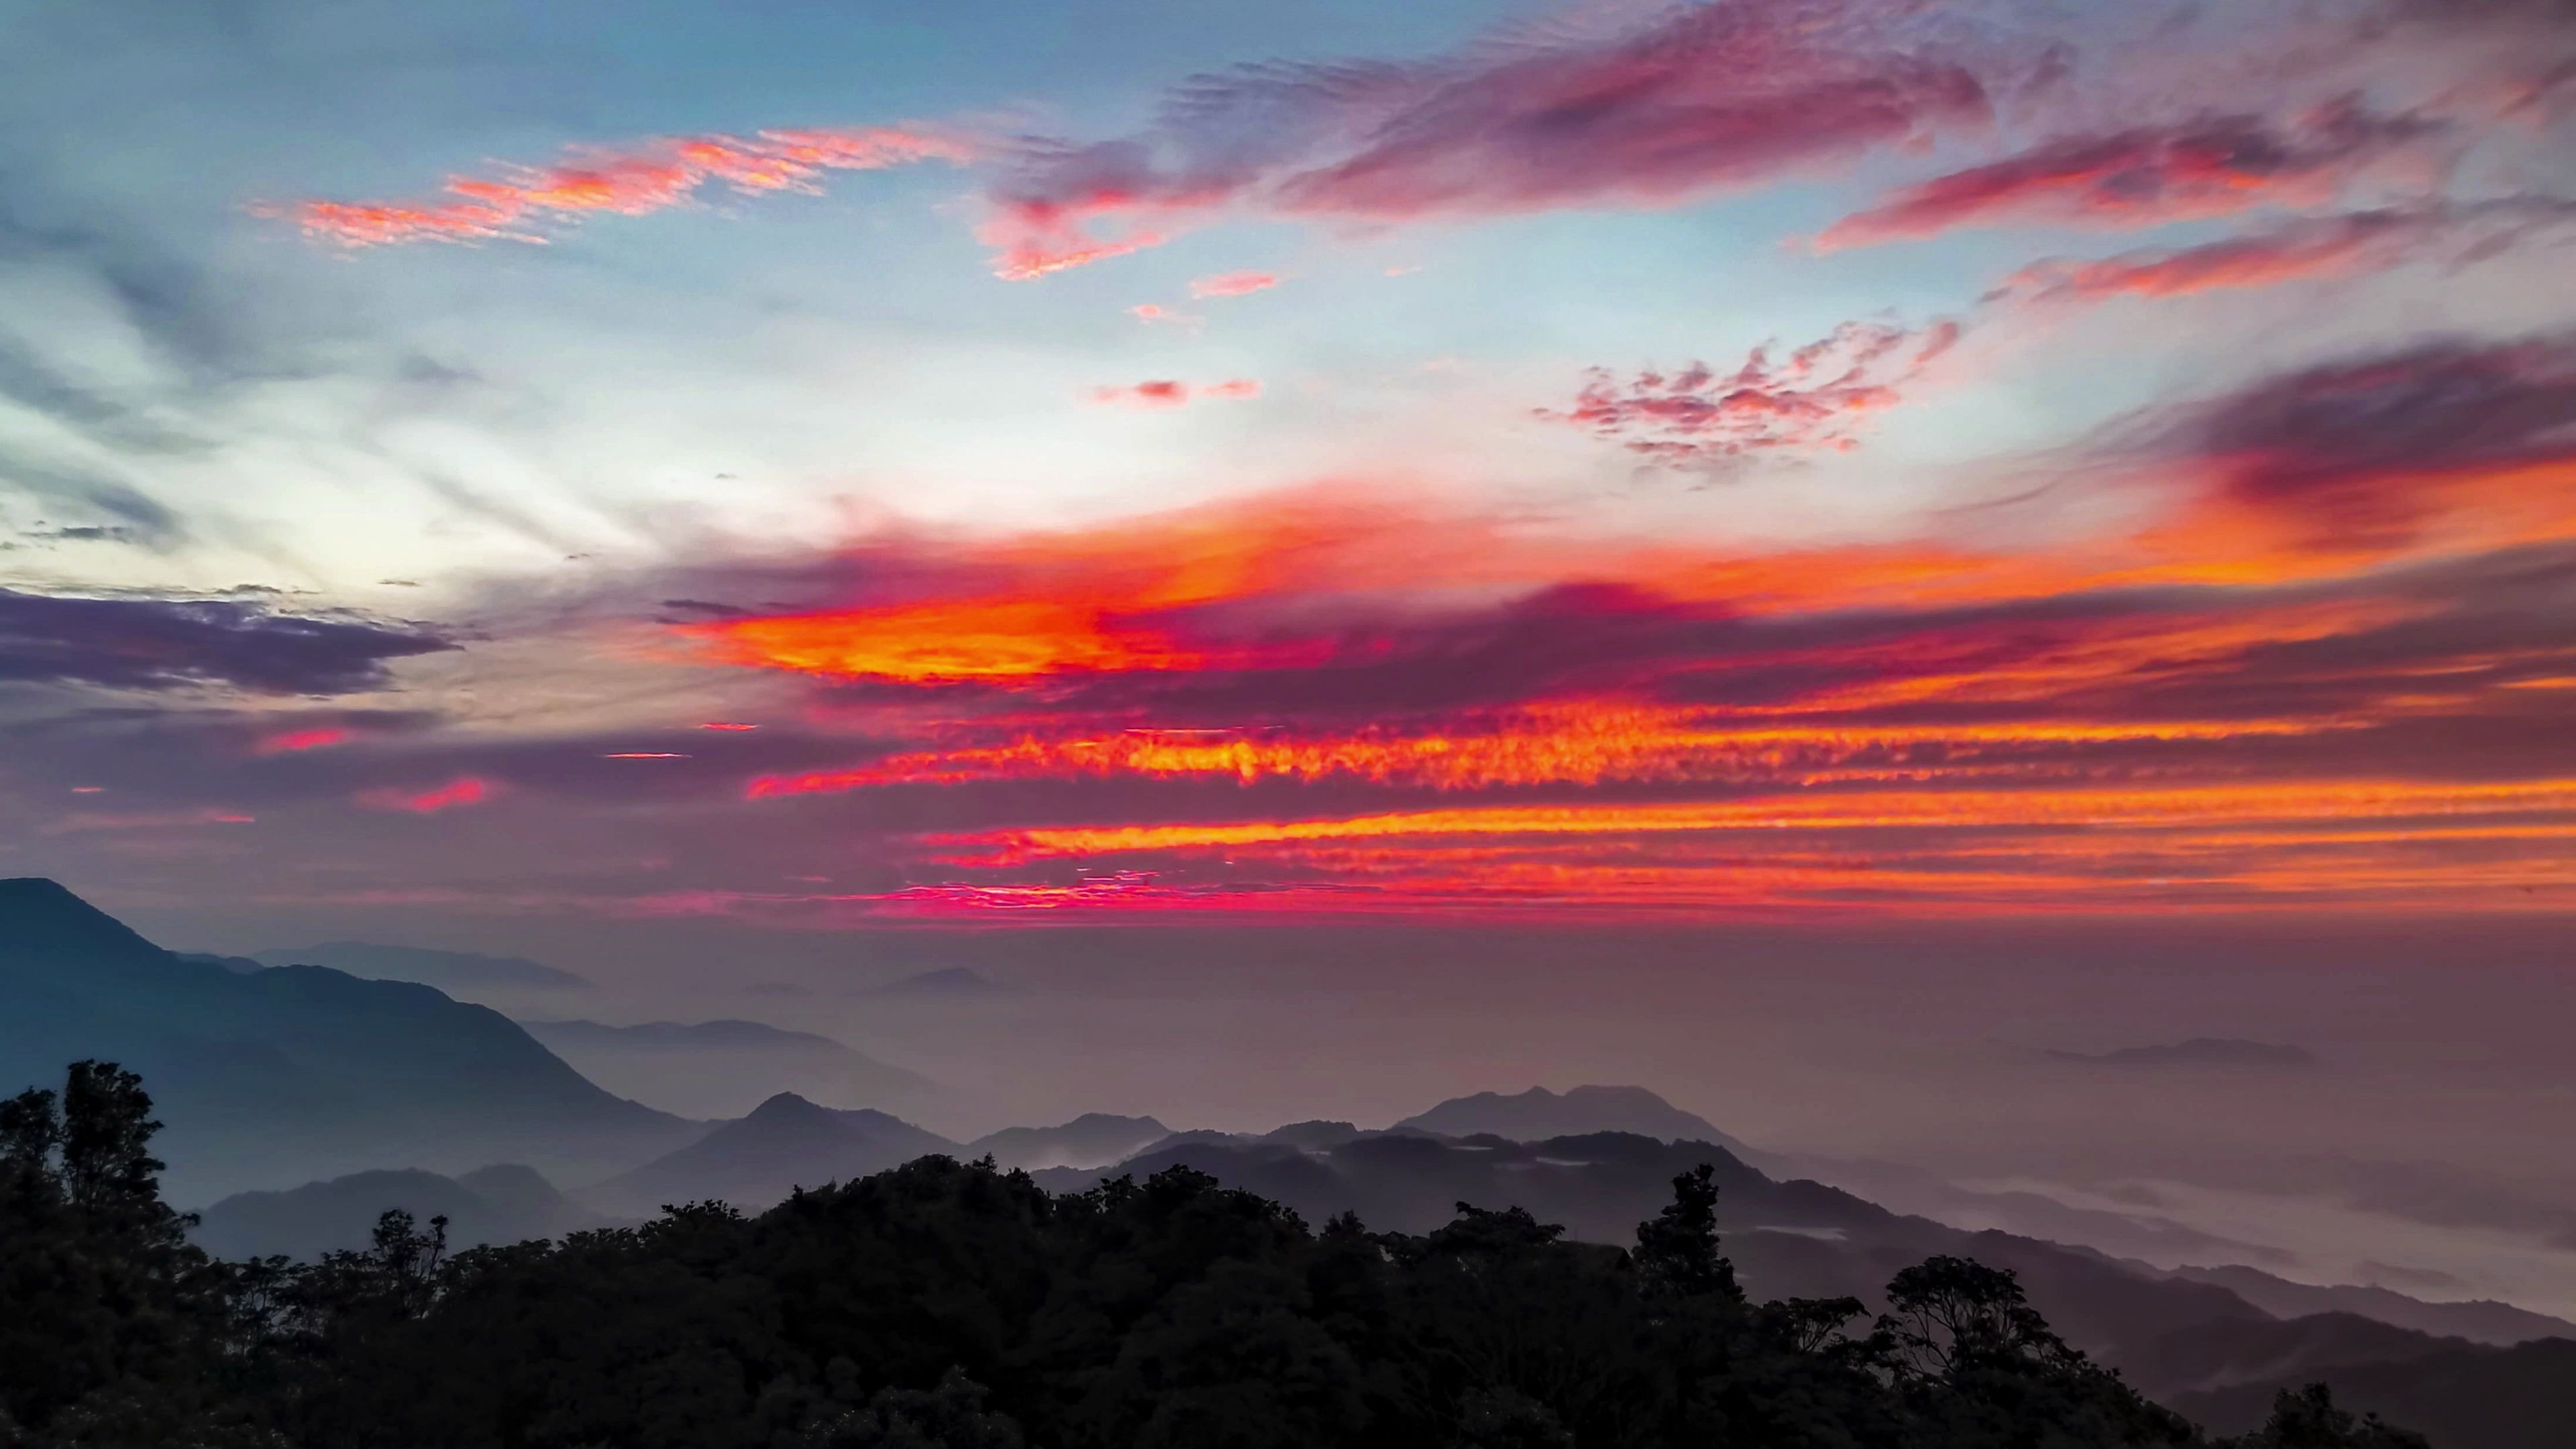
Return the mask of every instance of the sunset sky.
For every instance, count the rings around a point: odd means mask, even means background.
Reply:
[[[0,874],[47,874],[162,921],[424,910],[481,923],[714,921],[767,929],[1384,919],[1798,923],[2049,916],[2531,917],[2576,909],[2576,34],[2557,0],[2041,4],[2034,0],[1722,0],[1707,5],[1051,5],[249,4],[172,7],[146,32],[119,6],[12,7],[0,86]]]

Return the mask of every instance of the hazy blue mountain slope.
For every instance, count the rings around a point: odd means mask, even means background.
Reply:
[[[591,1083],[503,1016],[418,984],[365,980],[322,967],[291,967],[243,973],[162,950],[51,881],[0,880],[0,1088],[55,1084],[69,1059],[112,1059],[144,1074],[169,1131],[162,1138],[172,1195],[188,1201],[383,1166],[457,1170],[501,1160],[529,1161],[557,1173],[593,1175],[668,1151],[704,1129],[620,1098]]]
[[[336,940],[305,947],[267,949],[252,953],[252,958],[268,966],[321,965],[370,979],[404,980],[451,989],[499,988],[517,990],[582,990],[592,984],[582,976],[525,959],[411,946]]]
[[[727,1122],[679,1150],[583,1191],[581,1197],[612,1213],[651,1213],[663,1206],[713,1199],[747,1210],[762,1209],[787,1197],[794,1189],[861,1177],[931,1153],[956,1153],[957,1144],[882,1112],[866,1109],[846,1111],[820,1106],[794,1094],[780,1093],[738,1120]]]
[[[1129,1158],[1171,1136],[1171,1130],[1154,1117],[1132,1117],[1090,1112],[1058,1126],[1039,1128],[1012,1126],[967,1143],[963,1153],[970,1158],[991,1154],[1002,1167],[1032,1169],[1102,1166]]]
[[[778,1092],[791,1092],[827,1106],[917,1114],[949,1105],[954,1094],[923,1075],[873,1058],[829,1037],[742,1020],[611,1026],[588,1020],[523,1020],[524,1029],[594,1081],[616,1093],[686,1116],[729,1118],[744,1115]]]
[[[423,1226],[434,1216],[446,1216],[450,1249],[544,1238],[607,1224],[612,1220],[564,1197],[532,1169],[514,1165],[485,1168],[456,1179],[415,1169],[362,1172],[283,1191],[239,1193],[203,1209],[191,1239],[220,1258],[239,1259],[279,1254],[308,1260],[328,1251],[365,1248],[379,1215],[392,1208],[408,1209]]]

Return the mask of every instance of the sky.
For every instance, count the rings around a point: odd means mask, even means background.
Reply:
[[[2090,1006],[2007,1030],[2100,1047],[2129,1027],[2352,1030],[2364,1058],[2404,1045],[2446,972],[2479,973],[2434,1057],[2518,1062],[2411,1143],[2508,1163],[2566,1104],[2512,1018],[2567,1002],[2530,959],[2576,909],[2576,16],[2562,0],[1720,0],[1694,5],[713,4],[0,4],[0,873],[55,876],[176,945],[243,950],[335,935],[536,952],[659,1001],[923,961],[1098,961],[1232,1002],[1201,1028],[1242,1042],[1287,980],[1473,970],[1532,1043],[1572,1001],[1653,1002],[1602,941],[1759,941],[1726,989],[1799,975],[1802,942],[1902,974],[1916,944],[2006,959],[1950,979],[1987,1022],[2034,990]],[[2268,984],[2161,994],[2089,963],[2144,942]],[[2300,1015],[2355,943],[2397,982],[2337,1028]],[[1263,1112],[1316,1085],[1282,1046],[1227,1111]],[[1762,1019],[1816,1035],[1876,1010],[1821,993]],[[1614,1070],[1643,1037],[1613,1034],[1529,1072]]]

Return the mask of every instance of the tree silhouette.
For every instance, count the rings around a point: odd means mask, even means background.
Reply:
[[[1716,1217],[1717,1190],[1713,1165],[1703,1163],[1673,1179],[1675,1198],[1656,1218],[1639,1224],[1633,1261],[1648,1292],[1686,1298],[1715,1294],[1740,1303],[1744,1296],[1731,1262],[1720,1253]]]
[[[2230,1449],[2431,1449],[2422,1435],[2382,1424],[2375,1415],[2356,1416],[2336,1406],[2326,1385],[2319,1383],[2295,1390],[2284,1390],[2277,1396],[2272,1414],[2263,1429],[2232,1442]]]
[[[0,1104],[0,1419],[20,1435],[99,1445],[177,1443],[193,1432],[221,1438],[207,1411],[227,1320],[226,1277],[185,1240],[192,1221],[160,1200],[151,1140],[159,1128],[138,1076],[107,1063],[84,1060],[69,1067],[62,1091],[30,1089]]]

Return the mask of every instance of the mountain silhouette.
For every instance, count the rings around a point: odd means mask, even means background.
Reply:
[[[592,1175],[668,1150],[705,1129],[617,1097],[591,1083],[501,1015],[418,984],[365,980],[326,967],[298,966],[243,973],[164,951],[49,879],[0,880],[0,1092],[58,1081],[67,1060],[109,1058],[146,1075],[164,1123],[169,1190],[183,1201],[371,1168],[410,1166],[452,1171],[503,1160],[529,1161],[560,1174]]]
[[[381,1213],[400,1207],[424,1224],[434,1216],[445,1216],[450,1249],[555,1237],[569,1232],[609,1225],[611,1220],[566,1198],[532,1168],[503,1164],[453,1178],[415,1169],[361,1172],[284,1191],[235,1194],[202,1210],[190,1238],[221,1259],[240,1259],[279,1255],[309,1260],[331,1251],[364,1249]]]
[[[1090,1112],[1058,1126],[1043,1128],[1017,1127],[1003,1129],[967,1144],[962,1155],[971,1158],[990,1155],[1004,1168],[1036,1169],[1098,1167],[1124,1160],[1171,1136],[1170,1129],[1153,1117],[1130,1117]]]
[[[947,1105],[954,1094],[927,1077],[868,1056],[832,1038],[748,1021],[727,1019],[700,1023],[655,1022],[619,1027],[586,1020],[522,1021],[523,1028],[589,1078],[612,1091],[684,1115],[721,1118],[742,1116],[779,1091],[791,1092],[828,1106],[875,1108],[896,1113],[916,1113]]]
[[[2508,1346],[2545,1337],[2576,1338],[2576,1323],[2491,1300],[2428,1302],[2380,1286],[2317,1286],[2289,1281],[2249,1266],[2219,1266],[2172,1269],[2170,1276],[2221,1285],[2281,1318],[2344,1312],[2442,1337],[2453,1337],[2493,1346]]]
[[[581,1192],[583,1198],[615,1213],[650,1214],[665,1205],[716,1199],[746,1210],[764,1208],[786,1198],[794,1189],[859,1178],[929,1154],[957,1152],[957,1144],[881,1111],[828,1109],[792,1093],[778,1093],[741,1118],[724,1124],[676,1151]]]
[[[2338,1404],[2414,1428],[2441,1449],[2565,1449],[2576,1421],[2576,1340],[2549,1337],[2502,1349],[2440,1339],[2436,1348],[2381,1361],[2323,1366],[2307,1377],[2328,1384]],[[2279,1385],[2279,1378],[2265,1378],[2202,1392],[2178,1394],[2167,1400],[2173,1407],[2218,1432],[2242,1432],[2261,1422]]]
[[[268,966],[321,965],[365,978],[408,981],[446,988],[478,988],[572,990],[591,988],[592,983],[580,975],[516,957],[502,957],[418,947],[337,940],[301,948],[274,948],[252,953],[252,958]]]
[[[1454,1137],[1488,1134],[1519,1142],[1598,1132],[1622,1132],[1670,1141],[1692,1140],[1716,1143],[1741,1154],[1743,1146],[1697,1115],[1681,1110],[1646,1088],[1630,1086],[1578,1086],[1559,1094],[1539,1086],[1511,1095],[1489,1092],[1451,1099],[1397,1123],[1394,1127]]]

